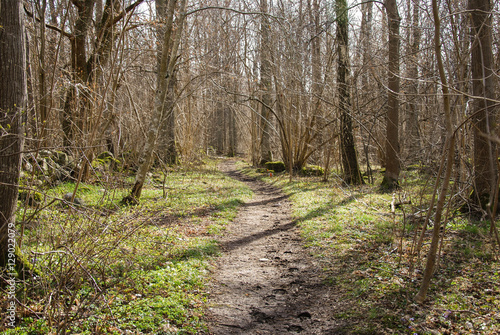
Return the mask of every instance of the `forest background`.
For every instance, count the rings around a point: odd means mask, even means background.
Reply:
[[[348,3],[344,0],[249,1],[127,0],[44,0],[36,1],[1,1],[1,93],[0,182],[2,267],[8,264],[9,223],[17,222],[16,273],[43,278],[41,287],[32,283],[30,294],[47,297],[52,275],[67,292],[57,294],[60,302],[69,299],[69,306],[51,301],[33,315],[57,314],[59,331],[69,328],[70,314],[78,299],[72,285],[61,281],[61,272],[46,273],[63,264],[68,279],[76,270],[84,280],[96,280],[74,255],[84,245],[69,232],[65,223],[57,233],[25,230],[34,222],[38,225],[51,220],[80,220],[87,229],[121,209],[139,205],[152,180],[159,184],[163,200],[180,185],[169,186],[167,181],[182,169],[197,170],[212,156],[245,156],[252,165],[264,167],[266,173],[288,172],[289,183],[300,175],[320,174],[322,179],[351,189],[367,183],[377,195],[391,192],[387,203],[396,218],[396,207],[410,207],[414,237],[409,246],[409,274],[415,270],[412,262],[425,250],[428,256],[421,264],[422,280],[414,301],[424,303],[443,242],[445,224],[458,220],[481,236],[484,259],[495,263],[500,242],[495,221],[498,204],[498,72],[500,67],[498,3],[485,0],[454,1],[420,0]],[[80,194],[100,191],[102,207],[91,213],[75,210],[88,206]],[[413,171],[419,172],[411,182],[420,183],[418,190],[407,180]],[[404,214],[403,237],[409,220]],[[34,265],[33,255],[39,255],[42,261]],[[43,243],[32,239],[44,236]]]

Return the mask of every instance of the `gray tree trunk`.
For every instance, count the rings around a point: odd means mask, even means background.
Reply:
[[[224,105],[222,101],[216,101],[215,119],[214,128],[216,137],[215,138],[215,147],[217,155],[223,155],[225,150],[225,142],[226,128],[225,115],[226,113]],[[220,91],[219,93],[219,100],[220,98]]]
[[[340,110],[341,114],[341,126],[342,130],[341,141],[341,154],[344,173],[344,181],[349,184],[362,184],[363,180],[360,172],[355,145],[352,126],[350,91],[348,80],[349,76],[348,31],[348,9],[346,0],[336,0],[337,22],[337,51],[338,57],[337,76],[337,80]]]
[[[371,46],[372,29],[373,9],[373,2],[366,2],[362,4],[361,38],[362,51],[362,66],[365,71],[360,74],[361,78],[361,88],[362,96],[366,96],[371,93],[370,86],[370,74],[368,70],[372,63]],[[360,134],[363,139],[363,150],[366,162],[366,172],[371,183],[373,183],[373,177],[370,162],[370,153],[369,146],[372,136],[371,131],[364,135],[365,129],[360,126]]]
[[[74,26],[74,35],[70,38],[71,52],[71,67],[74,84],[66,91],[65,103],[61,115],[62,129],[64,133],[63,145],[68,152],[75,144],[75,137],[77,133],[85,132],[84,127],[86,119],[87,103],[76,100],[76,84],[80,84],[82,89],[86,91],[86,84],[89,80],[90,71],[87,66],[87,46],[88,32],[92,22],[95,0],[75,0],[71,3],[76,7],[78,14]]]
[[[169,89],[175,77],[175,72],[177,65],[177,56],[186,16],[186,4],[187,0],[180,0],[178,11],[179,13],[174,27],[174,18],[177,0],[168,0],[166,15],[165,29],[162,38],[162,50],[159,63],[157,87],[155,101],[155,108],[147,136],[147,139],[139,162],[140,166],[136,174],[135,182],[130,194],[122,200],[123,202],[130,203],[137,203],[141,195],[142,189],[146,179],[146,175],[152,164],[154,153],[157,146],[157,142],[159,131],[163,122],[172,111],[174,106],[173,101],[168,99]]]
[[[170,78],[165,101],[163,102],[165,119],[160,130],[159,154],[167,164],[177,164],[178,160],[175,137],[175,112],[174,105],[176,82],[176,77],[175,73],[172,73],[173,78]],[[156,0],[156,11],[157,17],[160,22],[157,29],[157,35],[159,40],[165,35],[167,16],[169,15],[167,12],[167,7],[172,1],[175,2],[175,0]],[[157,43],[157,85],[159,86],[162,80],[161,65],[164,51],[168,56],[169,50],[163,50],[163,43]],[[167,57],[167,63],[169,60]]]
[[[23,134],[23,122],[27,95],[26,60],[25,38],[22,0],[10,0],[1,2],[0,10],[0,133],[0,267],[6,266],[8,239],[8,224],[15,222],[15,211],[17,202],[22,150],[24,141]]]
[[[454,157],[455,137],[453,131],[450,102],[450,98],[447,80],[442,58],[441,39],[441,26],[438,7],[437,0],[432,0],[432,10],[434,21],[434,47],[443,95],[443,102],[446,130],[446,143],[443,149],[442,164],[436,180],[434,191],[424,225],[427,226],[433,210],[435,197],[440,182],[441,184],[434,219],[434,225],[432,233],[432,238],[428,253],[425,270],[420,289],[414,299],[419,303],[424,303],[427,292],[430,286],[430,282],[433,275],[437,258],[437,254],[441,227],[441,219],[447,195],[454,163]],[[425,230],[424,228],[417,244],[417,253],[419,253]],[[443,169],[444,175],[441,182],[441,175]]]
[[[232,108],[228,108],[228,115],[229,121],[228,119],[229,133],[229,143],[228,156],[232,157],[236,156],[237,152],[237,136],[236,115],[236,111]]]
[[[399,100],[398,96],[400,89],[400,38],[399,34],[400,18],[396,0],[385,0],[385,6],[387,15],[389,30],[389,53],[388,94],[387,120],[386,131],[386,155],[385,160],[386,170],[381,187],[388,190],[398,187],[400,168],[400,160],[399,155],[400,151],[399,138]]]
[[[410,49],[410,62],[408,70],[408,76],[411,81],[408,89],[409,97],[407,120],[408,122],[407,140],[408,146],[408,155],[409,163],[413,164],[418,162],[420,157],[421,143],[418,119],[419,111],[419,84],[418,79],[419,71],[418,67],[419,63],[419,53],[421,34],[421,29],[419,26],[419,14],[420,0],[413,0],[412,25],[412,39]]]
[[[497,158],[496,147],[488,137],[495,134],[496,123],[495,80],[494,63],[492,49],[491,12],[492,8],[489,0],[469,0],[471,36],[472,36],[471,47],[472,88],[474,98],[472,102],[474,142],[474,181],[475,191],[471,199],[483,208],[494,199],[492,192],[496,186],[496,180],[498,172],[496,160]]]
[[[39,58],[38,67],[38,86],[37,109],[39,113],[39,122],[37,125],[37,134],[38,138],[44,141],[45,135],[45,123],[48,117],[48,95],[46,73],[46,41],[45,18],[47,6],[47,1],[43,0],[37,7],[41,23],[39,25],[39,49],[38,60]]]
[[[270,39],[270,26],[268,17],[266,15],[268,11],[268,5],[267,0],[260,0],[260,11],[265,14],[261,15],[260,58],[260,78],[262,94],[262,103],[260,107],[260,117],[261,139],[260,146],[261,154],[260,165],[273,160],[272,155],[270,139],[270,129],[271,113],[268,108],[271,104],[271,91],[272,89],[271,80]]]

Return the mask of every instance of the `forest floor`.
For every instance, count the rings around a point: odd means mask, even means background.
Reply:
[[[243,164],[224,161],[219,168],[232,178],[244,182],[256,196],[246,202],[219,242],[223,251],[214,268],[207,317],[210,334],[480,334],[498,334],[500,330],[500,311],[499,263],[488,239],[488,225],[456,212],[448,218],[445,237],[441,243],[441,259],[425,304],[419,305],[414,302],[422,277],[431,229],[426,234],[420,258],[412,256],[415,238],[421,231],[421,221],[429,200],[428,191],[421,181],[420,172],[407,171],[403,173],[403,189],[393,194],[380,193],[374,184],[349,188],[335,180],[324,183],[316,177],[297,177],[290,183],[286,174],[267,176]],[[390,204],[394,201],[411,203],[391,212]]]
[[[291,205],[287,197],[277,188],[254,178],[248,177],[236,171],[234,162],[224,161],[219,167],[231,177],[246,183],[254,193],[254,197],[243,205],[239,213],[220,242],[223,254],[217,261],[209,302],[208,320],[211,334],[279,334],[303,332],[307,334],[341,334],[346,323],[336,321],[333,313],[338,304],[334,286],[323,284],[321,270],[313,257],[304,250],[298,229],[291,217]]]
[[[163,170],[152,171],[142,193],[140,203],[134,206],[121,203],[134,183],[134,172],[96,164],[95,175],[77,186],[74,182],[50,183],[42,175],[26,176],[21,181],[22,188],[37,190],[38,201],[19,200],[16,222],[20,248],[33,265],[32,271],[20,272],[24,277],[16,280],[16,327],[6,324],[5,313],[0,323],[0,334],[114,334],[211,334],[420,334],[500,334],[500,263],[497,246],[492,241],[489,222],[450,208],[441,235],[439,261],[425,304],[413,302],[421,283],[432,227],[423,229],[423,222],[429,207],[435,176],[427,166],[401,170],[401,189],[393,194],[381,192],[379,187],[383,174],[376,170],[372,182],[357,186],[345,185],[335,169],[325,176],[293,176],[292,182],[286,172],[272,174],[236,159],[207,159]],[[75,190],[81,204],[66,201],[64,195]],[[424,236],[421,253],[414,252],[416,241],[420,235]],[[6,294],[0,294],[0,310],[5,311],[8,302]],[[5,292],[1,285],[8,276],[0,270],[0,292]],[[460,192],[448,198],[455,207]],[[402,203],[391,211],[391,202]]]

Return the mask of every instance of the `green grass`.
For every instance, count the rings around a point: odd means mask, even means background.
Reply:
[[[86,334],[102,333],[111,334],[194,334],[206,330],[202,319],[206,304],[206,287],[210,262],[220,252],[216,238],[225,231],[227,224],[233,220],[241,204],[253,194],[249,188],[217,171],[212,164],[188,169],[179,168],[169,172],[164,182],[157,172],[148,180],[142,193],[140,204],[136,206],[124,206],[119,202],[130,191],[132,178],[124,175],[110,175],[106,184],[98,180],[80,184],[76,196],[84,201],[85,206],[68,207],[58,200],[50,201],[74,190],[75,184],[65,183],[44,190],[45,199],[41,207],[49,205],[36,213],[24,226],[22,250],[31,260],[42,276],[18,285],[18,298],[24,301],[26,308],[18,308],[21,318],[17,329],[5,329],[7,334],[43,334],[59,332]],[[17,217],[19,223],[34,212],[33,208],[24,208],[20,202]],[[17,229],[23,230],[21,222]]]
[[[191,334],[204,332],[203,313],[206,306],[208,271],[211,259],[220,252],[215,238],[224,232],[228,223],[236,216],[239,205],[251,196],[251,191],[244,185],[216,171],[214,161],[202,167],[178,169],[168,172],[165,181],[161,172],[155,172],[147,182],[138,206],[124,206],[119,202],[130,190],[133,176],[109,175],[106,182],[99,180],[80,185],[77,194],[87,205],[72,208],[52,200],[74,190],[75,184],[67,183],[43,190],[43,206],[51,204],[39,211],[19,203],[17,222],[25,221],[22,249],[43,275],[18,286],[18,297],[26,307],[18,310],[21,316],[20,326],[5,334],[47,334],[64,328],[67,333],[148,334]],[[421,228],[416,222],[403,222],[403,217],[420,212],[424,216],[432,191],[432,178],[415,170],[402,172],[401,190],[395,193],[396,201],[412,201],[392,214],[389,210],[393,195],[378,192],[381,174],[376,174],[376,184],[347,188],[332,174],[329,182],[323,182],[321,177],[294,177],[291,183],[286,173],[268,174],[238,162],[243,172],[277,186],[289,195],[293,205],[293,215],[301,230],[304,246],[316,257],[324,283],[331,286],[340,302],[335,311],[337,318],[350,324],[343,331],[353,334],[450,334],[470,333],[493,334],[500,332],[500,264],[490,242],[488,224],[472,221],[455,211],[448,222],[439,264],[425,305],[418,305],[413,302],[421,281],[430,235],[425,237],[421,258],[410,257],[412,241]]]
[[[416,224],[404,223],[402,218],[420,211],[424,217],[432,193],[433,179],[416,171],[402,171],[401,188],[395,195],[396,202],[410,200],[411,204],[404,205],[393,215],[390,208],[393,194],[380,193],[378,187],[383,176],[377,173],[375,185],[347,187],[332,175],[329,182],[323,182],[321,177],[294,177],[291,183],[287,174],[277,174],[272,177],[249,167],[241,166],[244,172],[279,187],[290,196],[293,206],[293,214],[300,227],[305,246],[319,261],[323,270],[324,281],[340,296],[335,299],[342,302],[336,310],[339,319],[347,320],[351,326],[345,332],[352,334],[428,334],[454,334],[467,333],[496,334],[500,332],[500,289],[498,285],[500,264],[493,256],[487,224],[475,222],[457,213],[447,225],[440,263],[425,305],[416,305],[413,300],[419,288],[430,238],[427,233],[419,261],[409,256],[414,235],[420,232]],[[411,259],[415,262],[413,272],[409,272]]]

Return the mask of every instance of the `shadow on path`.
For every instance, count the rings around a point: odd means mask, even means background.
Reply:
[[[230,176],[246,183],[254,191],[254,198],[242,206],[238,215],[220,242],[223,254],[218,260],[214,272],[209,303],[210,307],[207,313],[209,334],[225,335],[232,334],[344,334],[347,326],[343,320],[339,321],[335,319],[335,308],[338,304],[335,286],[324,284],[322,272],[315,259],[304,250],[297,226],[298,220],[292,220],[290,214],[291,205],[287,196],[274,187],[253,178],[242,177],[241,173],[235,171],[232,163],[225,162],[220,169]]]

